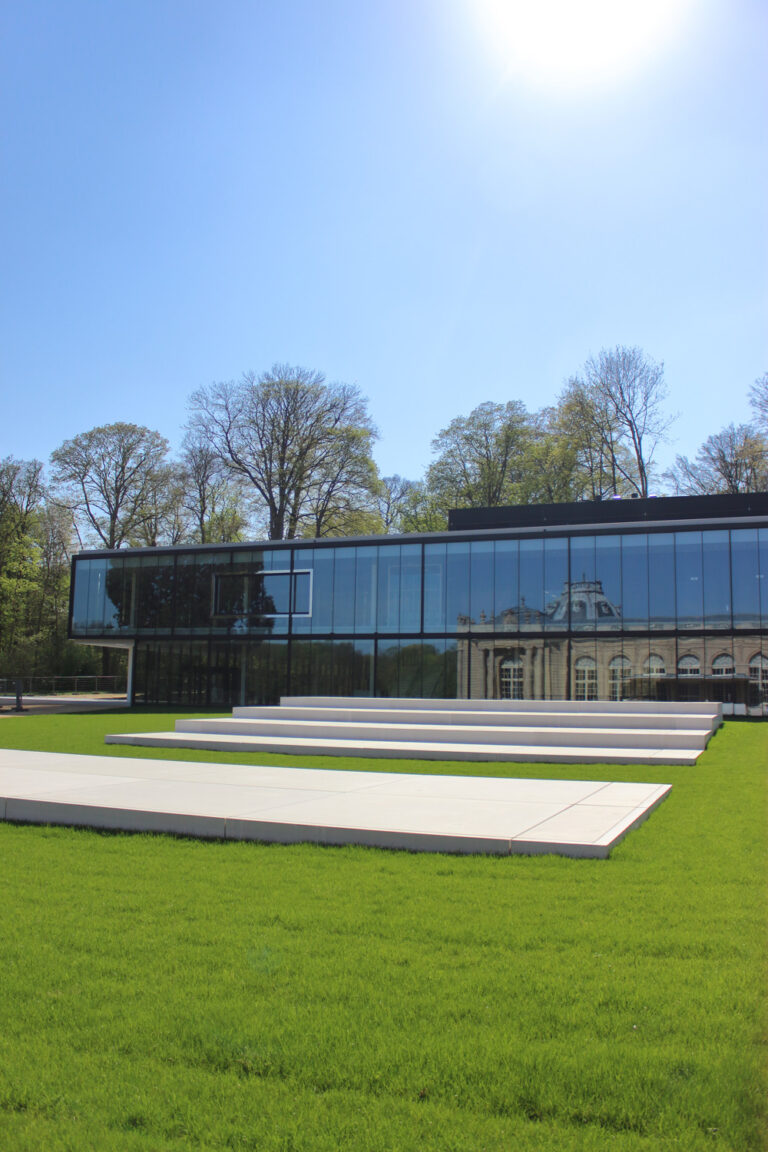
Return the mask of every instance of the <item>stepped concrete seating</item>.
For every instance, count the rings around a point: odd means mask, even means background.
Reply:
[[[106,743],[224,750],[410,759],[643,763],[694,764],[723,717],[720,704],[658,704],[646,702],[556,702],[386,699],[323,697],[283,697],[279,707],[236,707],[231,718],[178,719],[173,733],[138,733],[106,736]]]

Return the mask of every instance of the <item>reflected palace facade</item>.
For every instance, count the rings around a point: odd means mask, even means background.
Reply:
[[[768,494],[750,496],[652,499],[466,511],[454,514],[449,532],[409,536],[82,553],[74,558],[69,635],[86,643],[129,649],[130,689],[135,702],[221,706],[272,702],[287,694],[539,699],[722,700],[727,712],[764,714],[768,703]]]

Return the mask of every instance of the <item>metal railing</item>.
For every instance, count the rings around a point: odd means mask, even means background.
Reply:
[[[16,695],[17,685],[21,682],[21,690],[24,695],[40,696],[45,695],[66,695],[103,693],[112,694],[123,694],[126,689],[126,675],[106,675],[84,674],[75,676],[53,675],[36,675],[20,676],[10,675],[0,676],[0,695]]]

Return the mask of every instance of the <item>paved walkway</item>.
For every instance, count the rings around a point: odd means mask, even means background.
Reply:
[[[670,785],[426,775],[218,764],[164,760],[0,750],[0,818],[19,822],[62,824],[137,831],[167,832],[192,836],[294,843],[308,841],[327,845],[356,844],[412,850],[462,853],[527,854],[553,853],[576,857],[606,857],[613,846],[650,814],[669,792]]]

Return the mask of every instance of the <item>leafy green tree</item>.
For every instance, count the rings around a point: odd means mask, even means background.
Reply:
[[[583,499],[585,491],[583,471],[581,467],[577,445],[572,435],[572,430],[563,422],[558,408],[545,408],[532,419],[532,433],[524,448],[521,464],[520,503],[551,503]]]
[[[435,495],[431,492],[427,483],[423,481],[413,482],[405,498],[399,522],[399,530],[404,533],[417,532],[444,531],[448,526],[448,509],[439,504]]]
[[[162,488],[168,443],[158,432],[134,424],[116,423],[95,428],[66,441],[52,453],[53,481],[60,499],[72,512],[79,536],[97,542],[110,549],[118,548],[147,534],[157,516],[158,495]]]
[[[9,457],[0,461],[0,652],[5,662],[28,630],[29,598],[34,587],[36,574],[36,552],[33,530],[36,515],[43,498],[42,465],[39,461],[22,461]]]
[[[589,387],[582,378],[572,377],[567,383],[559,398],[551,420],[551,430],[575,457],[575,466],[572,478],[572,498],[598,500],[615,495],[629,496],[638,489],[633,458],[622,441],[620,431],[614,417],[597,390]]]
[[[524,478],[523,460],[534,433],[533,423],[524,406],[518,400],[505,403],[484,402],[465,417],[457,417],[434,438],[432,446],[437,456],[427,472],[426,485],[435,507],[445,514],[452,508],[496,506],[518,502],[522,494]]]

